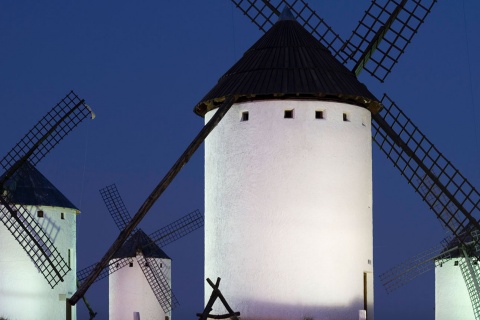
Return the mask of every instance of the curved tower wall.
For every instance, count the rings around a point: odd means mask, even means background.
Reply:
[[[136,319],[133,314],[139,313],[141,319],[166,319],[167,315],[171,320],[171,311],[165,313],[161,307],[145,277],[143,272],[140,267],[136,258],[132,258],[133,266],[131,267],[127,265],[109,276],[109,319],[114,320],[129,320]],[[162,264],[162,268],[169,284],[171,289],[171,260],[156,258]],[[114,259],[109,263],[113,263],[119,259]]]
[[[288,100],[270,100],[235,104],[206,140],[205,151],[205,277],[213,279],[222,278],[220,289],[234,311],[240,311],[242,319],[359,319],[359,310],[368,308],[368,319],[373,319],[373,269],[371,129],[370,111],[360,107],[337,102]],[[213,313],[225,313],[221,303],[217,302]],[[293,110],[293,118],[284,118],[286,110]],[[217,110],[212,110],[205,115],[206,123]],[[209,297],[212,289],[206,285],[205,302]],[[322,111],[324,119],[315,119],[316,111]],[[243,112],[248,112],[248,121],[242,121]]]
[[[34,216],[64,259],[70,262],[71,269],[64,278],[64,282],[60,282],[52,289],[44,277],[36,268],[30,258],[11,233],[1,222],[0,224],[0,315],[9,319],[66,319],[66,299],[74,294],[76,290],[76,222],[77,210],[65,208],[44,206],[25,206]],[[36,217],[39,210],[44,212],[44,218]],[[73,319],[77,319],[74,306],[72,312]]]
[[[435,273],[435,320],[448,320],[453,319],[474,320],[475,318],[469,294],[459,264],[466,263],[464,257],[457,257],[459,258],[445,259],[436,262]]]

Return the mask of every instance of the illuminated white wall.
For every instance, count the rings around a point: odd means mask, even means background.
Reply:
[[[65,319],[66,305],[65,297],[70,297],[76,290],[76,210],[64,208],[39,206],[26,206],[40,224],[64,259],[68,262],[68,252],[70,248],[70,265],[72,270],[65,276],[64,281],[57,284],[53,290],[44,277],[36,268],[28,255],[4,225],[0,222],[0,315],[12,320],[35,319]],[[36,211],[41,210],[45,213],[43,218],[36,217]],[[73,319],[76,319],[75,307],[72,308]],[[61,219],[61,213],[64,213],[64,219]]]
[[[373,319],[373,294],[372,181],[370,111],[360,107],[336,102],[277,100],[235,104],[206,140],[205,152],[205,276],[214,280],[221,276],[220,288],[233,310],[241,312],[242,319],[329,319],[358,320],[360,310],[364,309],[364,276],[367,283],[368,320]],[[293,110],[294,119],[284,119],[284,110]],[[225,313],[219,300],[213,313]],[[205,286],[205,302],[210,297],[211,287]],[[323,111],[323,119],[315,119],[315,111]],[[217,110],[212,110],[205,116],[206,123]],[[248,112],[248,121],[241,121],[243,112]]]
[[[442,266],[437,266],[435,269],[435,320],[450,320],[454,319],[471,320],[475,320],[471,302],[465,282],[459,265],[455,266],[455,262],[464,263],[464,258],[456,258],[452,259],[442,259]]]
[[[146,279],[138,263],[136,258],[132,258],[133,266],[129,267],[128,265],[113,273],[109,277],[109,320],[133,320],[135,311],[140,313],[140,319],[164,319],[167,315],[171,320],[171,311],[165,314]],[[158,259],[162,264],[162,268],[171,288],[171,260],[165,259]]]

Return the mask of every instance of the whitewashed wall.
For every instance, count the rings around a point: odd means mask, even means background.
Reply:
[[[435,320],[452,320],[456,319],[469,320],[475,320],[471,302],[465,282],[459,265],[455,266],[455,262],[464,263],[464,258],[456,258],[452,259],[442,259],[442,266],[437,266],[435,269]]]
[[[364,309],[364,272],[368,273],[368,319],[373,319],[373,272],[371,135],[370,112],[362,107],[334,102],[279,100],[251,102],[235,104],[206,140],[205,151],[205,275],[214,281],[218,277],[222,278],[220,289],[234,310],[240,311],[243,319],[359,319],[359,310]],[[284,110],[294,110],[294,119],[284,119]],[[225,313],[218,300],[214,313]],[[323,111],[324,119],[315,119],[315,111]],[[240,121],[244,111],[249,112],[249,121]],[[206,285],[205,302],[209,297],[212,289]],[[206,114],[205,121],[209,121],[216,109]],[[343,112],[347,115],[348,121],[343,121]]]
[[[109,277],[109,320],[134,320],[134,313],[139,312],[141,320],[156,319],[164,320],[167,315],[171,320],[171,311],[165,314],[146,279],[138,263],[136,258],[132,258],[133,266],[129,267],[128,265],[113,273]],[[165,275],[171,288],[171,260],[165,259],[158,259],[162,266]],[[110,261],[114,263],[117,259]]]
[[[66,298],[71,296],[76,290],[76,210],[66,208],[39,206],[26,206],[48,235],[63,258],[68,261],[68,249],[70,249],[70,265],[72,270],[65,276],[65,280],[52,289],[42,274],[38,271],[28,255],[4,225],[0,222],[0,315],[12,320],[39,320],[66,319]],[[37,210],[44,210],[44,218],[36,217]],[[75,307],[72,308],[73,319],[76,319]],[[60,219],[63,211],[65,219]]]

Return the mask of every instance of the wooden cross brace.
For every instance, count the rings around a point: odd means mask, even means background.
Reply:
[[[215,285],[208,277],[206,280],[213,289],[211,296],[203,312],[204,313],[196,313],[200,320],[207,320],[208,318],[213,319],[225,319],[240,320],[239,315],[240,317],[240,312],[234,312],[229,305],[219,289],[220,279],[218,276]],[[218,315],[214,315],[210,314],[213,305],[217,298],[219,298],[225,307],[229,314]]]

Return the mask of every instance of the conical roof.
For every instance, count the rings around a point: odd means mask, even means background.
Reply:
[[[171,259],[159,246],[154,243],[150,237],[149,237],[140,229],[132,235],[114,255],[113,258],[119,258],[136,257],[137,250],[141,250],[144,257],[150,258],[154,258]]]
[[[215,108],[222,103],[227,95],[236,95],[239,101],[245,101],[259,99],[284,98],[296,98],[340,101],[363,106],[376,113],[382,106],[365,85],[358,81],[355,75],[334,58],[326,48],[297,22],[289,12],[283,12],[280,20],[275,24],[249,49],[245,53],[242,58],[221,77],[216,86],[194,107],[194,112],[203,117],[209,111]]]
[[[63,207],[78,210],[78,208],[69,200],[39,171],[27,161],[5,184],[5,188],[8,192],[9,198],[13,203],[17,204],[39,206]]]

